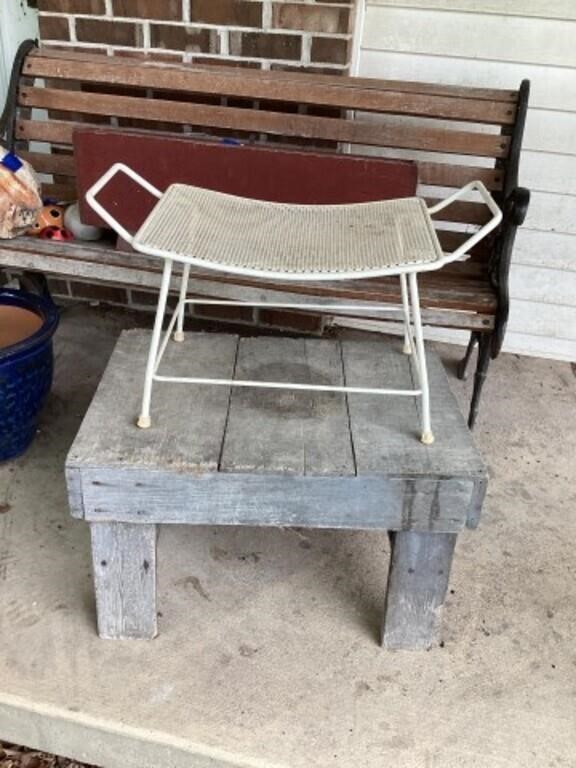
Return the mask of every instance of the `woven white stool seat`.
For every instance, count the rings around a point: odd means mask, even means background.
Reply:
[[[262,276],[283,275],[297,279],[324,280],[374,276],[393,268],[422,265],[441,260],[443,254],[424,201],[420,197],[346,205],[304,205],[275,203],[238,197],[197,187],[176,184],[169,187],[135,236],[133,245],[137,250],[178,259],[190,259],[211,269]]]
[[[242,198],[193,186],[173,184],[163,193],[125,165],[117,163],[87,193],[87,202],[111,227],[138,251],[164,259],[164,269],[145,376],[142,409],[137,422],[141,428],[151,427],[150,407],[153,383],[159,381],[186,384],[261,387],[296,390],[316,390],[369,395],[395,395],[421,398],[421,441],[426,444],[434,442],[430,421],[429,387],[417,282],[417,272],[434,270],[463,256],[501,222],[502,214],[482,182],[472,182],[445,200],[430,208],[419,197],[345,205],[308,205],[282,204]],[[158,372],[169,338],[182,342],[186,305],[195,304],[244,305],[310,309],[401,312],[404,320],[404,351],[413,356],[416,385],[410,390],[385,388],[378,382],[369,382],[362,387],[311,385],[299,383],[167,376]],[[191,264],[207,269],[280,281],[324,281],[347,280],[397,274],[401,287],[401,306],[316,303],[241,302],[188,298],[188,286]],[[472,191],[477,192],[491,211],[493,217],[451,254],[443,254],[430,216]],[[95,198],[118,171],[126,174],[159,200],[136,234],[132,235]],[[183,263],[179,301],[162,339],[164,320],[174,261]]]

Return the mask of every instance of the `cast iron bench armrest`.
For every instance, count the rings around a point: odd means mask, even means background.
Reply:
[[[511,223],[516,227],[520,226],[524,223],[527,213],[530,201],[530,191],[524,187],[516,187],[510,194],[507,200],[508,207],[505,202],[505,217],[509,216]],[[506,210],[507,206],[509,209],[509,214]]]

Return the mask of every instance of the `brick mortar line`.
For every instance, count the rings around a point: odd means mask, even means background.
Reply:
[[[149,52],[151,48],[151,26],[149,22],[145,21],[142,24],[142,44],[141,48],[143,49],[145,53]]]
[[[264,0],[262,7],[262,30],[267,31],[272,28],[273,20],[273,6],[271,0]]]
[[[311,58],[313,35],[310,33],[305,33],[302,37],[301,58],[303,65],[311,65]]]
[[[230,56],[230,29],[226,26],[218,28],[218,33],[220,49],[220,55],[228,57]]]
[[[343,64],[335,64],[331,62],[315,61],[304,65],[300,59],[285,59],[248,57],[225,55],[207,52],[194,52],[175,49],[151,48],[145,52],[142,47],[130,46],[112,46],[105,43],[96,43],[64,41],[55,39],[44,39],[44,44],[65,47],[84,47],[88,50],[92,48],[102,49],[106,47],[109,52],[119,51],[140,52],[154,54],[167,54],[181,56],[188,54],[190,58],[195,57],[203,58],[220,59],[224,62],[229,61],[279,64],[283,65],[290,64],[296,66],[316,66],[333,69],[337,71],[344,70],[349,67],[349,63]]]
[[[171,21],[131,17],[112,18],[105,16],[98,16],[83,14],[75,14],[40,12],[41,16],[65,18],[72,20],[84,19],[114,23],[149,24],[164,26],[172,26],[196,29],[209,29],[220,30],[224,28],[233,31],[248,32],[261,34],[286,35],[298,36],[309,35],[314,37],[349,40],[353,37],[353,33],[337,33],[319,32],[307,30],[237,26],[232,24],[215,24],[196,22]]]
[[[70,42],[77,42],[76,22],[76,18],[71,15],[68,19]]]
[[[86,297],[80,295],[74,290],[75,286],[90,285],[94,284],[87,281],[68,279],[63,279],[55,277],[65,285],[66,294],[57,289],[51,291],[54,297],[95,305],[95,304],[143,312],[153,314],[156,310],[155,302],[149,304],[138,301],[133,294],[142,289],[122,286],[112,283],[98,283],[95,287],[101,287],[104,291],[108,288],[124,290],[126,294],[126,300],[118,300],[103,296]],[[279,315],[299,315],[319,321],[319,327],[315,329],[309,328],[305,329],[299,328],[288,320],[286,322],[268,323],[261,320],[259,308],[252,308],[251,317],[231,317],[212,315],[195,307],[188,310],[186,315],[188,319],[195,319],[222,324],[240,324],[265,329],[290,330],[297,330],[308,333],[321,334],[325,325],[326,317],[312,311],[294,312],[277,310]],[[13,279],[20,278],[20,273],[6,274]],[[178,295],[178,291],[170,291],[170,298],[175,299]],[[145,293],[149,293],[151,297],[157,297],[154,292],[141,290]],[[49,273],[48,280],[54,279]]]
[[[72,13],[68,13],[60,11],[38,10],[37,14],[40,16],[53,15],[63,16],[64,15],[70,15],[91,18],[112,18],[120,21],[125,17],[115,16],[113,12],[112,0],[104,0],[105,6],[104,14]],[[353,1],[348,3],[338,3],[322,2],[319,0],[290,0],[291,4],[297,5],[302,8],[330,8],[355,11],[355,4]],[[244,0],[244,2],[249,2],[261,4],[265,6],[269,3],[270,8],[274,5],[282,6],[283,2],[278,0]],[[189,5],[187,0],[182,0],[182,16],[185,21],[189,16]],[[145,17],[150,21],[149,17]]]

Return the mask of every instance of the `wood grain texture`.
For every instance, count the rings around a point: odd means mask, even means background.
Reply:
[[[426,650],[439,642],[442,610],[448,585],[453,554],[457,535],[410,532],[394,533],[388,582],[382,641],[385,648],[392,650]]]
[[[103,244],[55,243],[34,238],[21,238],[0,243],[0,265],[43,272],[88,281],[98,281],[155,289],[159,288],[160,260],[134,253],[127,254],[108,248]],[[263,300],[293,301],[296,294],[303,303],[319,300],[343,299],[361,302],[397,303],[399,299],[398,279],[380,278],[362,281],[342,281],[333,284],[305,283],[278,284],[199,270],[192,274],[191,290],[197,295],[248,301]],[[433,272],[420,277],[420,290],[423,321],[425,325],[484,330],[493,328],[496,308],[496,297],[487,280],[475,272],[471,262],[454,266],[455,280],[449,279],[453,268],[446,268],[436,277]],[[462,240],[463,234],[454,232],[442,232],[440,241],[454,249]],[[398,319],[397,313],[378,312],[380,318]],[[173,288],[177,290],[177,283],[174,279]],[[371,316],[364,311],[362,317]]]
[[[386,475],[358,476],[321,476],[262,473],[216,473],[192,475],[164,470],[114,468],[104,467],[82,468],[83,515],[87,521],[208,525],[238,525],[279,527],[294,526],[314,528],[410,530],[446,532],[459,532],[465,527],[471,514],[477,514],[476,478],[400,478]]]
[[[102,465],[120,466],[126,461],[133,467],[155,468],[170,467],[175,471],[214,471],[218,468],[229,400],[229,389],[222,387],[187,388],[182,385],[154,384],[153,427],[144,431],[134,426],[139,413],[150,335],[141,331],[124,331],[114,351],[91,407],[85,417],[79,435],[68,456],[70,466],[90,465],[96,456]],[[172,375],[206,375],[225,378],[232,378],[238,337],[219,334],[194,334],[190,345],[169,343],[159,374],[168,369]]]
[[[284,397],[276,391],[236,390],[229,402],[227,388],[164,384],[165,392],[154,391],[152,405],[153,430],[141,431],[132,425],[140,394],[136,381],[141,378],[149,334],[141,330],[123,334],[66,462],[69,474],[81,476],[81,488],[73,487],[72,505],[82,504],[81,515],[90,521],[256,525],[298,525],[314,527],[385,528],[394,530],[457,531],[478,517],[482,497],[478,490],[487,475],[453,398],[442,396],[447,384],[441,364],[432,353],[430,369],[433,388],[433,420],[438,439],[432,449],[419,443],[419,421],[413,398],[301,392]],[[242,340],[235,374],[239,379],[251,375],[362,385],[413,387],[409,359],[385,341],[341,344],[332,340],[256,339]],[[235,354],[237,337],[189,333],[182,345],[173,345],[187,366],[195,359],[208,375],[214,355],[229,358],[219,364],[230,370]],[[183,363],[170,356],[165,371],[183,373]]]
[[[347,399],[358,475],[392,473],[399,476],[428,477],[483,476],[484,466],[473,444],[454,397],[451,392],[442,363],[429,345],[427,351],[428,372],[431,384],[431,419],[436,441],[433,446],[426,448],[419,443],[419,398],[402,399],[359,395]],[[346,384],[359,387],[365,381],[388,383],[393,387],[416,387],[416,380],[411,368],[411,357],[400,354],[401,342],[397,339],[383,343],[379,340],[359,343],[345,339],[342,344]]]
[[[420,116],[430,116],[472,122],[505,125],[514,123],[514,110],[509,103],[482,99],[464,99],[457,95],[414,92],[400,83],[388,88],[364,86],[350,87],[345,76],[338,81],[325,82],[322,77],[304,82],[300,79],[278,79],[276,72],[260,73],[259,78],[241,77],[223,70],[202,69],[198,67],[178,68],[151,68],[124,61],[120,64],[104,57],[96,62],[76,61],[66,62],[49,58],[31,57],[25,66],[25,74],[52,79],[77,80],[88,83],[119,85],[188,93],[215,94],[231,97],[288,102],[353,110],[388,112]]]
[[[71,121],[59,120],[54,120],[46,121],[26,119],[18,119],[15,128],[17,138],[29,141],[33,140],[50,142],[60,144],[72,144],[74,129],[78,126],[89,126],[90,124]]]
[[[503,180],[502,170],[475,166],[456,165],[449,163],[442,163],[419,161],[417,163],[420,184],[459,188],[474,180],[481,180],[491,191],[497,191],[502,188]]]
[[[68,496],[69,510],[72,517],[81,518],[84,516],[84,503],[82,495],[82,479],[81,472],[75,467],[65,468],[65,476]]]
[[[76,176],[76,171],[74,158],[70,155],[60,154],[51,154],[39,152],[20,152],[20,157],[29,162],[37,173],[52,173],[65,176]]]
[[[365,122],[278,112],[266,112],[261,110],[197,104],[158,98],[153,99],[107,94],[93,94],[86,92],[22,86],[19,90],[19,103],[26,108],[42,108],[82,114],[111,116],[182,125],[190,125],[246,132],[264,133],[289,137],[415,149],[499,158],[507,157],[510,137],[470,131],[458,130],[449,131],[428,127],[407,127],[402,131]]]
[[[354,475],[355,467],[348,427],[348,418],[345,395],[336,393],[248,389],[233,389],[220,468],[223,472],[256,472],[305,475]],[[246,338],[240,340],[235,378],[262,381],[291,381],[302,384],[342,386],[343,377],[339,345],[308,339]],[[277,354],[280,343],[282,355]]]
[[[157,633],[156,592],[156,525],[133,525],[121,523],[92,523],[90,527],[99,637],[110,639],[152,639]]]
[[[290,71],[269,71],[232,68],[226,66],[194,64],[193,69],[188,65],[171,62],[147,61],[123,59],[121,64],[149,71],[187,72],[194,71],[203,71],[213,75],[219,74],[242,81],[273,82],[284,86],[289,83],[313,85],[318,83],[351,89],[372,89],[378,91],[393,91],[404,90],[408,93],[414,93],[455,97],[467,99],[478,99],[493,102],[516,103],[518,93],[512,89],[498,88],[466,87],[429,82],[415,82],[366,77],[354,77]],[[28,64],[32,67],[35,59],[49,59],[80,64],[84,62],[101,63],[107,60],[105,56],[83,52],[79,53],[71,49],[59,50],[43,48],[32,53],[28,58],[24,71],[29,75]]]

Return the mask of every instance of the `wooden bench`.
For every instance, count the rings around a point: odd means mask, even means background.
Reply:
[[[350,151],[364,155],[382,154],[390,158],[413,158],[417,163],[421,194],[434,201],[475,178],[483,181],[504,210],[504,221],[492,237],[475,248],[470,258],[423,279],[421,291],[424,324],[470,330],[470,343],[458,374],[463,377],[474,346],[480,346],[468,425],[473,426],[490,359],[497,356],[502,345],[509,310],[508,279],[516,229],[525,219],[530,193],[518,185],[518,167],[530,83],[524,80],[517,91],[287,72],[265,72],[246,69],[166,63],[93,54],[38,49],[30,43],[23,45],[15,63],[9,99],[0,127],[9,145],[29,159],[39,172],[52,175],[52,182],[45,185],[45,194],[64,200],[78,197],[75,181],[78,159],[74,155],[74,130],[79,126],[109,126],[132,129],[151,134],[167,131],[178,136],[224,137],[245,143],[342,155]],[[63,245],[22,239],[1,246],[0,265],[101,281],[157,286],[159,265],[132,255],[128,260],[111,245]],[[486,208],[474,200],[449,207],[438,227],[443,245],[451,250],[465,239],[470,229],[485,222]],[[400,301],[395,285],[378,279],[343,287],[339,295],[366,301]],[[29,142],[48,142],[50,154],[34,151]],[[48,119],[39,111],[48,110]]]

